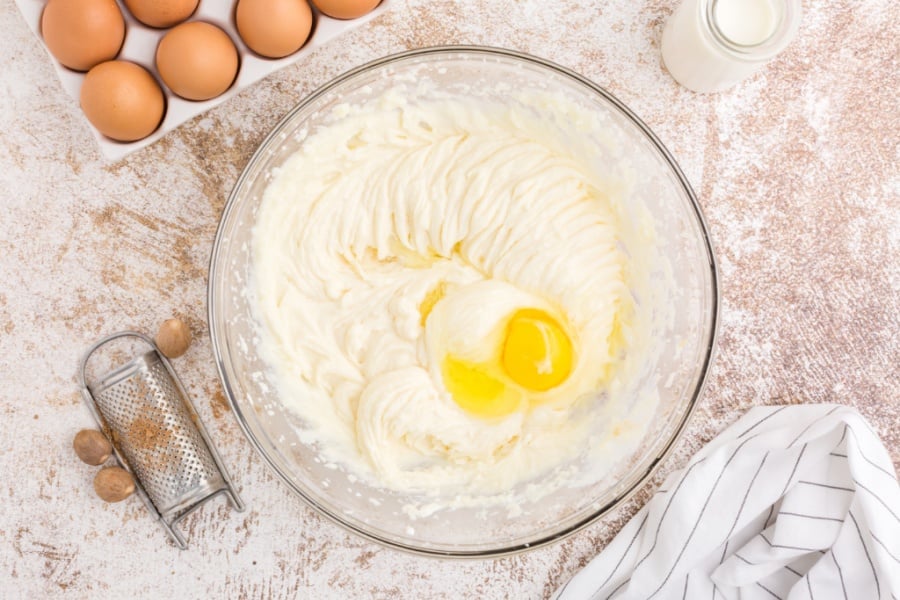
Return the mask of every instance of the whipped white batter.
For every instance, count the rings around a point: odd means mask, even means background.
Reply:
[[[627,429],[621,421],[626,411],[617,395],[624,362],[641,360],[642,334],[633,293],[644,284],[638,249],[652,232],[621,217],[628,187],[621,177],[599,172],[590,148],[574,144],[592,124],[589,115],[541,95],[505,103],[455,98],[411,100],[389,94],[362,107],[342,106],[330,125],[310,134],[299,151],[275,174],[261,203],[254,232],[252,297],[261,333],[261,350],[280,387],[280,396],[305,422],[304,440],[318,445],[322,455],[380,486],[473,504],[540,478],[559,486],[579,455]],[[564,320],[574,348],[574,365],[566,381],[523,409],[501,418],[487,419],[463,411],[444,387],[439,366],[446,352],[477,359],[497,351],[491,331],[516,308],[542,308]],[[422,312],[438,288],[440,297],[430,310]],[[551,490],[530,485],[531,497]]]

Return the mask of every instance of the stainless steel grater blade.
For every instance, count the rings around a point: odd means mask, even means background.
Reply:
[[[138,493],[178,546],[184,550],[188,544],[175,526],[179,520],[216,495],[225,493],[236,510],[243,511],[244,507],[207,433],[174,370],[149,337],[136,332],[124,331],[107,336],[94,344],[82,359],[80,373],[83,396],[102,430],[111,443],[119,463],[133,475]],[[86,376],[88,360],[111,341],[121,338],[134,338],[146,343],[151,349],[89,384]]]

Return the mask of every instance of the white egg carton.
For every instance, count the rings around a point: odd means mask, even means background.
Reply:
[[[135,19],[120,0],[117,0],[126,22],[126,34],[123,46],[117,58],[134,62],[148,69],[160,84],[165,95],[167,108],[162,122],[156,131],[146,138],[133,142],[119,142],[104,136],[91,127],[103,155],[112,160],[119,159],[140,148],[146,147],[185,121],[225,101],[236,93],[266,76],[298,60],[342,33],[357,27],[387,10],[397,0],[383,0],[375,10],[359,18],[351,20],[338,20],[323,15],[310,3],[314,13],[314,26],[310,37],[302,48],[293,54],[280,59],[267,59],[252,52],[241,39],[234,24],[234,7],[236,0],[200,0],[197,10],[187,21],[204,21],[217,25],[227,32],[237,47],[240,57],[240,69],[234,83],[224,94],[210,100],[196,102],[183,99],[175,95],[163,84],[155,65],[155,53],[159,41],[169,29],[156,29],[145,26]],[[78,102],[84,73],[73,71],[60,64],[48,51],[64,89]],[[20,10],[31,28],[43,44],[40,29],[40,19],[46,0],[16,0]]]

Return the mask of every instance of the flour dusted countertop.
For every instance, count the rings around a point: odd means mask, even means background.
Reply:
[[[295,597],[545,597],[596,554],[645,502],[664,477],[752,405],[810,402],[852,403],[876,428],[897,467],[900,461],[900,176],[897,24],[900,6],[891,0],[806,2],[797,40],[762,72],[723,94],[697,95],[678,86],[660,65],[659,38],[676,1],[400,0],[394,8],[118,162],[103,161],[79,108],[61,87],[52,66],[11,0],[0,0],[0,282],[0,372],[2,511],[0,518],[0,597]],[[361,540],[312,512],[276,480],[243,437],[221,390],[212,360],[206,320],[206,271],[218,218],[239,172],[268,130],[304,95],[349,68],[397,50],[446,43],[478,43],[526,51],[574,69],[609,89],[645,120],[675,155],[699,195],[719,257],[723,304],[718,353],[706,391],[684,437],[651,480],[621,509],[561,543],[503,560],[454,562],[408,556]],[[137,498],[107,506],[94,497],[90,482],[96,469],[79,462],[70,448],[75,432],[94,424],[78,393],[75,375],[78,357],[95,338],[126,327],[150,333],[172,314],[189,322],[197,341],[174,363],[249,507],[242,515],[214,500],[183,523],[192,548],[184,553],[172,547]]]

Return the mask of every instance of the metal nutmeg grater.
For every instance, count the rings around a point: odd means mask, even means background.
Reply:
[[[175,371],[150,338],[138,332],[124,331],[104,337],[89,348],[80,363],[80,379],[82,395],[101,429],[112,445],[117,460],[135,479],[136,490],[149,510],[161,523],[174,543],[181,549],[187,549],[187,542],[176,526],[180,520],[211,498],[224,493],[236,511],[244,511],[244,505]],[[149,350],[90,382],[87,377],[88,361],[97,354],[103,354],[109,343],[123,338],[131,338],[149,346]]]

